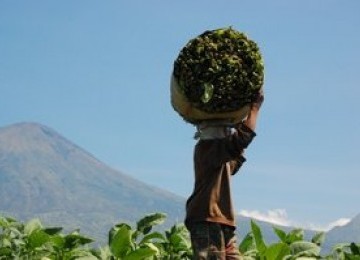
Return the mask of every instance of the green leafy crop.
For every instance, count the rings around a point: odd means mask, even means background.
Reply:
[[[137,222],[135,228],[125,223],[119,223],[110,228],[108,244],[96,249],[89,245],[95,241],[81,234],[76,230],[68,234],[62,234],[62,227],[43,227],[39,219],[33,219],[24,224],[12,218],[0,216],[0,260],[16,259],[21,260],[189,260],[193,258],[193,253],[189,233],[184,224],[179,223],[162,232],[153,230],[154,227],[161,224],[165,221],[166,215],[162,213],[153,213],[143,217]],[[238,248],[244,260],[314,260],[318,259],[335,260],[360,260],[360,243],[342,243],[334,246],[332,252],[328,255],[321,255],[321,247],[325,238],[325,234],[321,232],[315,234],[310,241],[304,240],[304,231],[300,229],[294,229],[287,233],[278,227],[273,227],[274,231],[280,240],[270,244],[266,243],[261,230],[255,221],[251,220],[251,231],[241,240]]]
[[[208,113],[225,112],[229,112],[237,110],[247,104],[251,102],[252,98],[260,89],[263,85],[264,79],[264,65],[261,53],[256,43],[248,38],[245,34],[235,30],[232,27],[206,31],[197,37],[190,40],[180,52],[174,63],[173,75],[178,83],[180,90],[194,107]]]

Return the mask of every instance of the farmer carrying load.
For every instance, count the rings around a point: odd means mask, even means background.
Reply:
[[[255,136],[255,129],[259,111],[264,99],[262,88],[264,76],[263,71],[263,61],[256,43],[248,39],[244,34],[234,30],[230,27],[206,32],[191,40],[181,51],[174,63],[174,69],[171,82],[171,102],[173,107],[184,120],[196,126],[197,130],[195,137],[198,141],[194,150],[194,160],[195,182],[193,191],[186,204],[186,213],[185,224],[190,233],[194,255],[194,259],[242,259],[236,245],[235,227],[236,228],[234,211],[231,197],[230,182],[231,176],[235,174],[245,161],[244,152]]]

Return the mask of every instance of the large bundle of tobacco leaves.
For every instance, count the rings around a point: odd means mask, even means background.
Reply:
[[[172,77],[178,91],[194,109],[209,114],[227,113],[236,111],[247,105],[252,101],[252,97],[261,89],[264,79],[264,66],[261,54],[256,43],[248,38],[245,34],[235,30],[232,27],[206,31],[197,37],[190,40],[180,52],[174,63],[173,73]],[[184,117],[185,115],[179,109],[173,102],[173,107]]]

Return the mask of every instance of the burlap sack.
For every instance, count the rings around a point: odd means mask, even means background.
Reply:
[[[248,105],[241,108],[235,111],[230,112],[218,113],[208,113],[200,110],[194,107],[181,92],[177,81],[173,75],[171,77],[171,85],[170,83],[171,91],[171,103],[175,111],[177,111],[179,115],[183,117],[184,120],[188,122],[193,124],[197,124],[205,120],[219,120],[227,122],[230,124],[234,123],[238,123],[242,121],[246,117],[248,113],[250,108]]]

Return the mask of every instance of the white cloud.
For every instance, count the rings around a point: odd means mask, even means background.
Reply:
[[[272,209],[264,213],[257,210],[241,210],[239,213],[240,215],[262,221],[268,222],[276,225],[285,226],[298,227],[300,228],[321,231],[328,231],[333,228],[337,226],[343,226],[350,222],[351,219],[347,218],[341,218],[328,224],[324,224],[320,225],[315,223],[306,223],[299,221],[290,220],[285,209]]]
[[[330,223],[327,228],[329,229],[327,230],[329,230],[337,226],[343,226],[347,224],[352,220],[348,218],[341,218],[335,221]]]
[[[291,223],[288,219],[287,213],[285,209],[276,209],[272,210],[269,210],[265,213],[255,210],[241,210],[239,214],[243,216],[253,218],[257,220],[269,222],[278,225],[286,226],[290,226],[292,224]]]
[[[352,220],[349,218],[341,218],[339,219],[327,224],[306,223],[298,223],[297,226],[306,229],[320,231],[328,231],[337,226],[343,226],[349,223]]]

